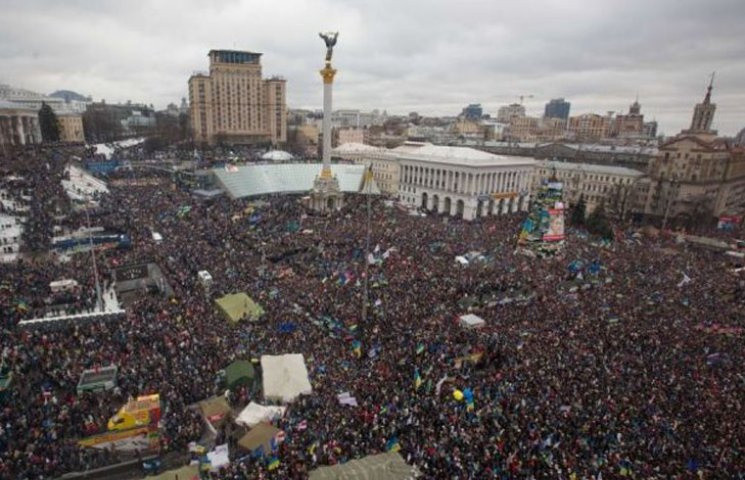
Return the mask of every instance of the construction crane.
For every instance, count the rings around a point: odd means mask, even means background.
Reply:
[[[534,95],[530,94],[531,95],[520,95],[516,97],[520,99],[520,105],[522,105],[524,100],[524,98],[534,98]]]

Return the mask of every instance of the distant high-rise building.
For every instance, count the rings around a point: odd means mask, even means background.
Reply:
[[[558,118],[568,120],[570,109],[571,104],[563,98],[558,98],[556,99],[552,99],[545,105],[545,109],[544,118]]]
[[[461,116],[468,120],[478,120],[482,118],[483,114],[483,110],[481,104],[470,104],[462,110]]]
[[[628,114],[618,114],[614,120],[612,131],[613,136],[617,136],[623,138],[632,138],[644,136],[644,118],[641,112],[641,106],[637,100],[630,106]]]
[[[514,103],[516,104],[512,104],[500,107],[497,114],[497,121],[504,123],[510,123],[513,117],[525,117],[525,108],[523,105]]]
[[[229,50],[211,50],[208,55],[210,60],[210,74],[195,74],[189,78],[190,117],[195,141],[213,144],[218,141],[240,144],[246,144],[270,142],[274,144],[285,142],[287,137],[286,110],[286,81],[278,76],[263,80],[260,61],[261,53]]]
[[[590,113],[569,117],[568,130],[576,139],[582,141],[596,141],[608,137],[611,129],[612,117],[610,114],[606,116]]]

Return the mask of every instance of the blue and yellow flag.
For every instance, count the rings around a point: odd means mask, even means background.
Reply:
[[[422,379],[418,369],[419,368],[415,369],[414,378],[414,382],[415,390],[419,389],[422,383]]]
[[[386,443],[386,452],[395,452],[393,453],[400,451],[401,447],[399,442],[397,436],[392,436]]]
[[[362,354],[362,345],[360,341],[356,340],[352,342],[352,350],[358,359],[359,358],[360,358]]]
[[[319,445],[317,441],[314,441],[308,448],[307,450],[309,455],[313,455],[318,446]]]
[[[270,471],[278,468],[280,464],[280,463],[279,459],[275,456],[273,456],[268,460],[267,465],[267,469]]]

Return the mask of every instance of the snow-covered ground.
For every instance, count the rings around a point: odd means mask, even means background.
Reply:
[[[134,146],[140,143],[144,142],[144,138],[135,138],[118,141],[111,143],[104,143],[92,145],[95,149],[95,153],[104,155],[106,159],[110,159],[112,155],[117,148],[126,148]]]
[[[70,180],[62,180],[61,182],[64,189],[67,194],[72,200],[81,201],[91,201],[96,194],[104,194],[109,192],[108,188],[105,182],[93,176],[84,170],[74,165],[70,165],[65,169],[69,176]]]
[[[19,327],[30,327],[32,326],[63,321],[67,322],[86,319],[92,316],[120,314],[125,312],[120,305],[113,285],[108,285],[102,293],[103,307],[102,309],[95,308],[82,313],[71,315],[67,315],[49,316],[41,318],[19,321]]]

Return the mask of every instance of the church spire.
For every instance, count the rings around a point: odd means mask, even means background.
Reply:
[[[713,87],[713,83],[715,76],[716,72],[712,72],[710,79],[710,82],[708,86],[706,95],[703,103],[706,104],[710,104],[711,96],[711,92]]]

